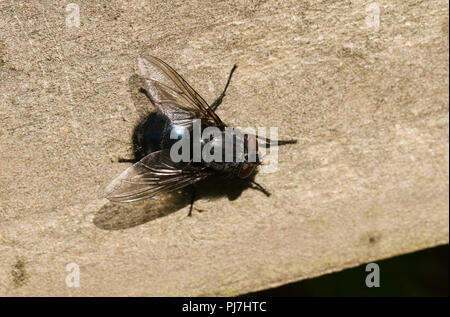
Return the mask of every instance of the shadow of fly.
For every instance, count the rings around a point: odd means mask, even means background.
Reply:
[[[156,57],[138,58],[138,68],[145,81],[145,87],[142,91],[158,110],[151,123],[144,129],[139,144],[143,156],[133,159],[123,159],[119,161],[134,163],[106,187],[106,196],[110,201],[124,203],[145,200],[183,189],[204,179],[216,175],[223,177],[247,180],[256,188],[268,195],[267,191],[253,180],[252,176],[261,162],[258,150],[260,140],[265,148],[279,145],[296,143],[296,140],[276,141],[257,135],[244,133],[225,124],[215,112],[222,102],[236,67],[232,68],[224,89],[220,96],[210,105],[170,66]],[[193,188],[189,213],[191,216],[195,195],[195,186]]]

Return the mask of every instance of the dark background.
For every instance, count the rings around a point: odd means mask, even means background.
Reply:
[[[365,278],[370,272],[365,271],[366,264],[353,268],[319,277],[285,285],[267,290],[247,294],[243,296],[359,296],[449,296],[449,246],[445,245],[385,260],[375,262],[380,266],[380,288],[368,288],[365,284]]]

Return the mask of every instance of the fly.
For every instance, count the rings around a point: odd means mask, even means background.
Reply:
[[[242,142],[244,151],[232,151],[232,160],[217,159],[207,160],[202,157],[196,161],[191,150],[188,160],[174,160],[172,148],[179,139],[173,138],[174,133],[190,137],[189,150],[195,149],[195,142],[198,140],[202,151],[206,145],[213,149],[224,149],[226,136],[225,131],[229,128],[219,117],[215,111],[223,101],[232,76],[237,66],[232,68],[225,87],[220,96],[210,105],[173,69],[163,61],[155,57],[138,58],[138,67],[141,75],[145,81],[145,87],[143,91],[158,110],[146,123],[140,136],[139,144],[142,157],[109,184],[106,189],[106,197],[112,202],[133,202],[151,198],[161,194],[176,191],[198,182],[208,177],[220,174],[229,177],[248,180],[262,191],[267,193],[261,186],[250,179],[261,163],[258,153],[258,143],[257,139],[264,140],[263,146],[279,145],[296,143],[296,140],[274,141],[255,135],[239,133],[230,142],[234,145]],[[197,140],[193,137],[195,126],[200,121],[200,133],[210,126],[219,129],[220,135]],[[193,193],[189,215],[191,215],[194,198]],[[253,159],[248,159],[253,152]]]

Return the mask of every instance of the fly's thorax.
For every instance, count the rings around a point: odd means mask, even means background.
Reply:
[[[167,130],[170,135],[172,143],[170,155],[173,162],[187,162],[200,163],[216,171],[221,172],[242,178],[247,178],[260,163],[257,152],[258,148],[255,135],[245,134],[236,129],[225,127],[223,130],[215,126],[208,126],[196,125],[197,122],[193,122],[192,126],[185,127],[181,126],[169,126]]]

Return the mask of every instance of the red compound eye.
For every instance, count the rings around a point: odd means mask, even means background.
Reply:
[[[249,135],[248,140],[248,150],[251,151],[258,151],[258,143],[256,137],[253,135]]]
[[[239,178],[244,179],[249,177],[255,169],[255,166],[250,166],[252,165],[246,164],[244,163],[240,171],[239,172]]]
[[[258,150],[258,143],[256,137],[253,135],[247,135],[247,133],[244,137],[244,143],[248,151],[253,151],[257,152]]]

